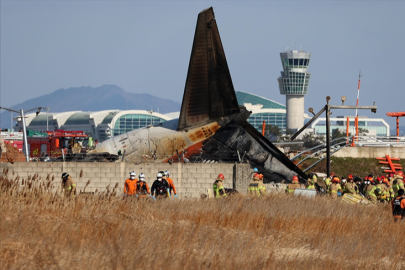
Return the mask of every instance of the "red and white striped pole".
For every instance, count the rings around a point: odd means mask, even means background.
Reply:
[[[356,142],[358,139],[359,134],[358,131],[358,109],[356,108],[355,119],[355,127],[356,139],[357,137]],[[357,94],[357,98],[356,107],[357,107],[358,107],[359,101],[359,93],[361,81],[361,69],[359,72],[358,89]]]
[[[361,81],[361,69],[359,73],[358,87],[357,98],[356,106],[357,108],[359,101],[359,93]],[[356,107],[356,112],[355,115],[358,116],[358,111]]]

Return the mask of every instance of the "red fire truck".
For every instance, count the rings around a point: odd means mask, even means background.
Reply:
[[[27,140],[30,154],[30,157],[42,157],[47,154],[51,158],[55,158],[61,156],[63,150],[65,154],[74,152],[73,153],[78,151],[78,153],[85,152],[88,148],[92,146],[93,141],[92,138],[87,135],[82,131],[72,131],[57,130],[53,131],[48,131],[44,132],[46,136],[38,135],[28,136]]]

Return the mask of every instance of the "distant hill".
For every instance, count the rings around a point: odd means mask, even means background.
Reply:
[[[16,110],[25,109],[25,110],[41,106],[50,108],[50,112],[58,112],[79,110],[84,111],[96,111],[117,109],[122,110],[138,109],[141,110],[152,110],[164,113],[179,111],[181,104],[173,100],[163,99],[147,94],[128,93],[121,88],[115,85],[102,85],[104,86],[94,88],[92,87],[83,87],[63,89],[56,90],[52,93],[28,100],[22,103],[10,107]],[[0,128],[10,128],[10,112],[4,110],[1,114]]]

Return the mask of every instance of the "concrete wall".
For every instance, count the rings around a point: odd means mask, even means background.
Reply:
[[[405,147],[346,147],[332,155],[338,157],[342,157],[365,158],[370,158],[385,157],[385,155],[390,155],[390,157],[401,158],[405,158]]]
[[[207,194],[209,189],[212,193],[212,185],[219,173],[224,174],[225,178],[224,184],[225,188],[235,188],[240,192],[244,194],[250,181],[251,169],[248,164],[233,164],[223,163],[207,164],[203,163],[185,164],[181,163],[169,165],[171,164],[156,163],[136,165],[129,163],[65,162],[17,162],[13,164],[7,163],[0,163],[0,174],[4,168],[9,168],[9,176],[14,178],[18,176],[27,179],[29,175],[33,176],[36,172],[40,176],[42,180],[45,180],[48,174],[55,177],[54,183],[58,185],[61,181],[60,177],[63,172],[69,173],[77,184],[78,191],[82,190],[90,179],[90,185],[86,188],[86,192],[104,191],[109,184],[111,190],[118,182],[119,190],[119,194],[123,193],[124,182],[129,176],[129,171],[136,171],[137,177],[142,171],[146,176],[146,181],[150,188],[158,171],[170,170],[170,176],[174,181],[179,197],[183,198],[200,197],[201,193]],[[82,170],[83,176],[79,177]]]

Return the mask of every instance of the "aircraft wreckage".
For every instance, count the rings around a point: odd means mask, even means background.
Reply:
[[[284,180],[288,181],[297,174],[302,182],[306,179],[306,175],[276,147],[247,122],[250,113],[243,105],[239,107],[212,7],[199,13],[195,33],[184,93],[179,119],[169,121],[139,129],[111,138],[99,144],[93,152],[107,152],[112,154],[125,153],[125,160],[136,163],[147,162],[182,162],[186,160],[198,162],[198,159],[221,160],[221,162],[237,162],[241,156],[260,169],[269,181],[280,182]]]

